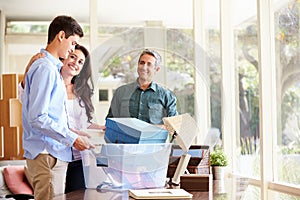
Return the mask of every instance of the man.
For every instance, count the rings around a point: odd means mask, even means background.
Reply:
[[[41,50],[45,57],[40,58],[31,65],[26,75],[24,92],[22,100],[23,143],[24,153],[29,173],[32,179],[35,200],[45,200],[52,199],[54,195],[60,194],[64,193],[66,173],[68,162],[72,161],[72,155],[71,148],[72,146],[79,150],[85,150],[93,147],[86,137],[78,135],[70,130],[68,126],[68,121],[65,104],[66,104],[66,91],[64,81],[60,74],[60,70],[63,64],[58,58],[67,58],[69,54],[74,51],[75,46],[78,42],[80,37],[83,37],[83,32],[79,24],[72,17],[66,16],[57,16],[50,24],[48,32],[48,42],[46,48]]]
[[[163,124],[162,117],[168,117],[177,115],[176,104],[176,98],[172,92],[158,85],[157,83],[153,82],[153,79],[160,69],[161,61],[161,57],[155,50],[145,49],[141,54],[138,61],[138,69],[137,67],[138,77],[135,82],[124,85],[117,88],[112,99],[111,104],[107,118],[116,117],[114,118],[125,117],[130,117],[137,118],[152,124],[161,125]]]

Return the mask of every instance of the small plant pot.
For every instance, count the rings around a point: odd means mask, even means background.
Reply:
[[[225,176],[225,167],[223,166],[212,166],[213,179],[216,180],[223,180]]]

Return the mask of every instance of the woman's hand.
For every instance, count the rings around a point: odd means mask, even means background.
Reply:
[[[70,128],[70,130],[81,136],[86,136],[87,138],[91,138],[91,136],[86,132],[78,130],[76,130],[72,128]]]
[[[25,69],[23,81],[22,79],[21,84],[24,89],[25,83],[25,78],[26,74],[28,71],[33,62],[40,58],[45,57],[45,54],[43,53],[38,53],[33,56],[31,58]]]
[[[93,123],[87,128],[90,129],[95,129],[100,130],[98,129],[105,131],[103,130],[107,130],[106,129],[105,125],[101,125]]]

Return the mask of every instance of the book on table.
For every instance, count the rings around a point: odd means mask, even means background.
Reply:
[[[179,115],[170,117],[164,117],[163,120],[165,126],[167,130],[175,136],[175,139],[177,143],[181,148],[184,152],[187,152],[194,141],[196,135],[200,133],[199,127],[197,125],[196,121],[187,113]]]
[[[130,196],[136,199],[181,199],[185,198],[187,199],[191,199],[193,195],[189,193],[183,189],[141,189],[137,190],[129,190],[129,196]]]

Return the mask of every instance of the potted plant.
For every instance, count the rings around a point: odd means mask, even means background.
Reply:
[[[228,164],[228,160],[227,157],[222,149],[220,148],[221,149],[216,149],[210,153],[210,164],[212,167],[213,178],[217,180],[222,179],[224,178],[224,174],[225,168]]]

